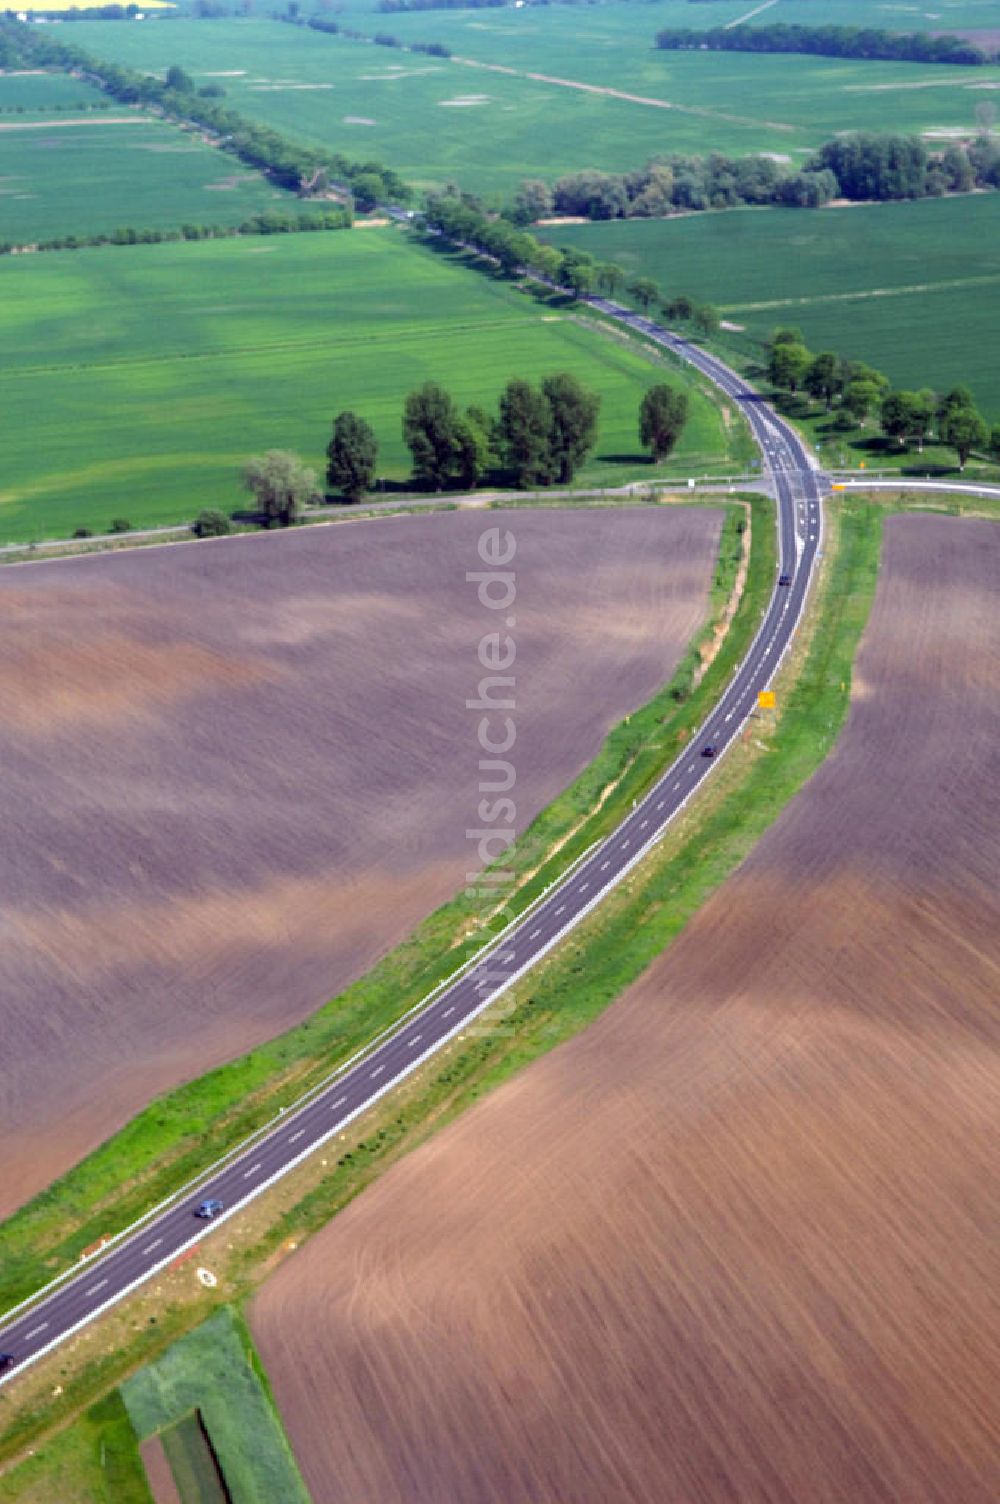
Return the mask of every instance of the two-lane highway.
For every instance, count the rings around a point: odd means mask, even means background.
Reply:
[[[764,619],[748,652],[709,718],[679,757],[615,831],[579,863],[479,959],[411,1016],[400,1028],[303,1105],[283,1116],[268,1132],[206,1176],[196,1189],[180,1194],[175,1203],[132,1230],[0,1327],[0,1352],[14,1359],[0,1375],[3,1383],[204,1238],[212,1226],[195,1218],[196,1207],[209,1198],[223,1203],[222,1222],[349,1123],[456,1034],[565,936],[641,859],[740,734],[762,690],[769,687],[798,625],[822,537],[822,497],[826,479],[814,469],[798,436],[726,364],[647,319],[600,298],[590,300],[596,308],[676,352],[742,407],[774,481],[778,503],[779,573]]]

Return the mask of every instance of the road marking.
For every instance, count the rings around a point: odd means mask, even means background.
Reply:
[[[680,787],[680,783],[681,781],[682,780],[678,779],[673,786],[675,790]]]
[[[384,1070],[384,1066],[380,1064],[373,1069],[370,1073],[370,1076],[373,1078],[377,1076]]]
[[[31,1330],[25,1337],[23,1340],[26,1342],[30,1341],[37,1336],[48,1327],[48,1323],[47,1320]]]
[[[249,1178],[258,1172],[261,1168],[261,1163],[259,1161],[242,1173],[244,1179]]]
[[[157,1247],[161,1245],[163,1241],[161,1236],[142,1249],[142,1254],[147,1255],[154,1251]]]
[[[621,846],[622,844],[622,849],[626,849],[630,843],[628,837],[622,841]]]
[[[589,882],[583,882],[580,887],[581,893],[586,890],[589,886]]]
[[[443,1012],[442,1016],[445,1018],[449,1017],[455,1010],[454,1004],[447,1009]]]
[[[343,1104],[346,1100],[346,1096],[342,1096],[331,1104],[331,1110],[334,1110]]]
[[[640,829],[644,829],[648,826],[649,822],[648,818],[641,821]]]
[[[104,1278],[92,1287],[86,1292],[88,1296],[92,1296],[98,1292],[108,1284],[108,1279]]]
[[[537,928],[528,936],[529,940],[535,939],[541,932],[541,928]]]
[[[555,916],[558,917],[565,909],[566,905],[563,904],[556,908],[555,912]]]
[[[659,810],[663,808],[665,801],[661,799],[656,806],[656,809]]]
[[[416,1034],[409,1042],[409,1047],[411,1048],[415,1047],[422,1037],[422,1034]]]
[[[304,1135],[305,1129],[301,1128],[290,1136],[288,1140],[289,1143],[294,1143]]]
[[[610,859],[603,861],[600,871],[604,871],[609,867],[610,863]]]

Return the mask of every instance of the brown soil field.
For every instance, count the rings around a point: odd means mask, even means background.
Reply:
[[[139,1448],[150,1492],[156,1504],[183,1504],[160,1437],[157,1433],[141,1443]]]
[[[720,511],[658,509],[446,514],[368,522],[7,568],[0,575],[0,615],[7,629],[0,667],[0,755],[6,780],[0,890],[5,942],[0,957],[0,1214],[8,1213],[164,1090],[300,1021],[398,942],[478,866],[466,831],[478,825],[477,713],[465,709],[485,671],[476,657],[481,637],[505,624],[481,604],[465,573],[484,568],[476,544],[486,528],[511,528],[516,538],[516,805],[520,829],[595,755],[608,728],[665,682],[704,615],[719,537]]]
[[[996,1127],[1000,1113],[1000,902],[998,890],[1000,699],[1000,528],[988,522],[899,517],[887,521],[885,566],[862,649],[849,723],[833,755],[677,941],[596,1024],[522,1073],[395,1167],[272,1275],[253,1303],[253,1327],[315,1504],[378,1498],[381,1504],[569,1504],[806,1504],[985,1504],[1000,1497],[1000,1200]]]

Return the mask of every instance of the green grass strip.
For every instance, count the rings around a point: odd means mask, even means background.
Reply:
[[[268,1390],[261,1382],[262,1369],[244,1320],[228,1306],[224,1306],[126,1381],[121,1391],[135,1430],[141,1439],[188,1422],[188,1429],[178,1437],[176,1452],[201,1489],[191,1497],[210,1500],[220,1496],[209,1450],[190,1427],[190,1418],[204,1426],[230,1495],[241,1504],[309,1504],[309,1499]]]
[[[154,1504],[138,1448],[138,1439],[119,1391],[114,1389],[82,1413],[73,1425],[47,1439],[12,1471],[0,1477],[0,1501],[4,1504],[103,1504]]]
[[[248,1054],[156,1100],[135,1119],[0,1227],[0,1310],[8,1309],[77,1261],[83,1249],[131,1222],[276,1114],[422,998],[470,953],[463,941],[478,920],[477,900],[463,894],[431,915],[401,947],[303,1023]],[[672,680],[644,707],[614,729],[593,763],[526,830],[508,867],[527,878],[509,906],[519,912],[585,848],[611,830],[672,759],[710,709],[754,636],[772,588],[776,554],[773,501],[748,497],[752,534],[748,574],[741,600],[719,652],[698,687],[693,687],[699,644],[711,636],[731,596],[740,562],[747,513],[743,505],[727,504],[705,628],[687,652]],[[594,808],[608,785],[616,786],[595,815]],[[476,933],[477,946],[490,938],[486,928]],[[558,842],[563,843],[554,857],[545,859]]]

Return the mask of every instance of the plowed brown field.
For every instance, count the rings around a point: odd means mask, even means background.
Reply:
[[[299,1460],[317,1503],[488,1504],[764,1504],[986,1504],[1000,1497],[1000,1060],[998,846],[1000,839],[1000,528],[990,523],[905,518],[887,522],[885,566],[863,647],[849,724],[833,756],[676,943],[591,1029],[531,1067],[387,1174],[273,1275],[254,1303],[253,1325]]]
[[[663,510],[454,513],[9,568],[0,573],[0,761],[5,791],[0,855],[0,1214],[38,1190],[159,1092],[297,1022],[364,969],[458,887],[477,862],[465,832],[478,821],[476,714],[464,709],[484,671],[476,656],[481,637],[504,623],[479,603],[465,572],[484,568],[476,544],[485,528],[510,527],[516,536],[516,805],[521,828],[594,756],[608,728],[666,680],[705,612],[722,514]]]

